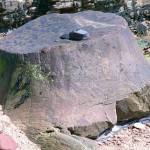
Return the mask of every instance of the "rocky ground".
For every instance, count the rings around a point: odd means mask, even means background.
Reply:
[[[149,150],[150,148],[150,124],[148,123],[145,125],[141,124],[137,125],[137,124],[129,126],[128,128],[123,129],[116,134],[109,138],[107,141],[103,142],[99,142],[101,150]]]

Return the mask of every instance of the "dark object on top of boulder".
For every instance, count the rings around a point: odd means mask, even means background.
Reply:
[[[79,30],[73,31],[69,33],[69,39],[71,40],[75,40],[80,41],[81,40],[85,40],[89,38],[89,33],[87,31],[80,29]]]
[[[60,37],[62,39],[67,39],[77,41],[85,40],[89,38],[90,37],[88,32],[84,30],[80,29],[78,30],[73,31],[68,34],[65,34]]]

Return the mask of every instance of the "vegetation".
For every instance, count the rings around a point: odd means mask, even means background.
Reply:
[[[53,79],[51,77],[51,73],[49,72],[46,73],[42,71],[41,66],[37,64],[32,64],[24,62],[20,62],[16,65],[16,69],[15,69],[11,79],[10,90],[9,90],[6,102],[7,102],[7,108],[5,109],[10,109],[17,108],[22,104],[29,98],[32,96],[32,88],[31,83],[33,80],[36,81],[43,81],[41,82],[47,81],[51,83],[52,83]],[[13,105],[14,104],[16,105]]]
[[[18,8],[13,11],[15,12],[8,12],[6,13],[2,6],[1,1],[0,4],[0,26],[12,28],[16,28],[22,25],[28,21],[35,18],[45,14],[50,11],[51,12],[55,11],[54,12],[67,13],[71,12],[71,13],[89,9],[99,10],[104,11],[113,11],[117,9],[123,4],[122,0],[104,0],[100,1],[90,0],[89,1],[85,0],[70,0],[71,3],[72,1],[72,6],[70,6],[66,8],[65,7],[59,8],[55,8],[54,6],[56,3],[56,1],[52,0],[33,0],[33,3],[29,6],[25,4],[25,5],[23,8],[18,5]],[[67,2],[65,0],[60,3],[60,5]],[[37,10],[33,10],[29,8],[33,8],[34,6],[36,9]]]
[[[8,91],[7,101],[6,101],[9,106],[10,106],[9,109],[14,108],[16,108],[25,102],[26,99],[30,97],[32,92],[31,91],[31,85],[30,87],[31,80],[31,76],[28,70],[25,65],[21,64],[22,65],[16,65],[16,69],[15,69],[13,74],[12,75],[10,87],[9,93]],[[15,102],[15,105],[12,106],[12,98]]]

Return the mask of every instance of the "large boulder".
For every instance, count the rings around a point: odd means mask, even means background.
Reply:
[[[116,102],[123,100],[136,91],[140,91],[146,84],[149,85],[150,77],[150,65],[145,61],[143,56],[137,45],[137,43],[126,22],[124,19],[114,14],[91,11],[87,11],[74,14],[51,14],[43,16],[19,28],[4,38],[0,40],[0,49],[5,52],[19,56],[20,60],[13,73],[10,86],[10,89],[5,100],[5,109],[14,121],[21,120],[27,127],[27,132],[36,129],[43,131],[52,126],[62,129],[67,129],[73,134],[81,135],[86,137],[95,138],[106,129],[110,127],[117,122],[116,107]],[[60,40],[60,36],[80,28],[90,33],[90,39],[81,41]],[[27,62],[19,65],[21,61]],[[144,101],[140,101],[139,106],[142,102]]]

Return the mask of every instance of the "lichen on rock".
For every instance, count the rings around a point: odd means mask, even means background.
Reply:
[[[30,72],[27,67],[26,65],[22,64],[20,65],[16,65],[16,67],[13,73],[11,80],[10,88],[7,96],[5,106],[7,106],[6,109],[15,108],[19,107],[20,105],[24,103],[25,100],[31,96],[31,89],[30,85],[31,81],[31,76]],[[15,105],[12,105],[13,104]]]

